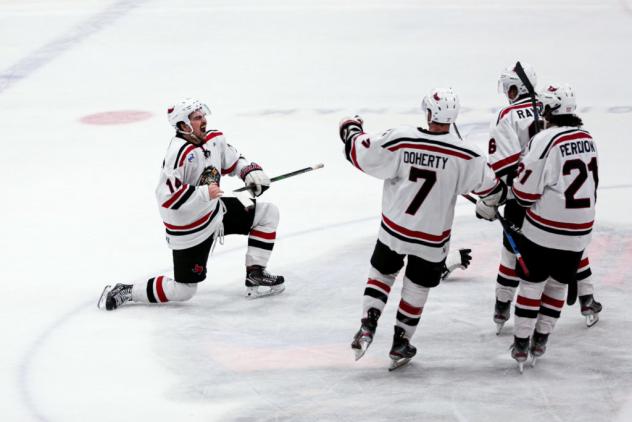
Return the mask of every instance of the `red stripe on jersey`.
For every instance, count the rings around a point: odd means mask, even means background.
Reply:
[[[238,158],[230,167],[226,169],[222,169],[221,172],[222,175],[225,175],[233,172],[239,160]]]
[[[163,276],[159,276],[156,280],[156,291],[160,302],[168,302],[168,300],[165,294],[163,287]]]
[[[388,293],[390,293],[391,287],[384,283],[378,280],[369,278],[367,282],[367,285],[372,285],[377,287],[387,292]]]
[[[181,188],[173,194],[172,195],[170,199],[166,201],[162,204],[162,207],[167,208],[171,207],[180,197],[187,190],[189,186],[188,184],[184,184]]]
[[[205,223],[211,218],[214,212],[215,211],[212,211],[207,214],[194,222],[187,225],[180,226],[169,224],[165,222],[162,223],[168,228],[172,230],[186,230],[194,228],[204,224]]]
[[[533,299],[527,298],[523,296],[518,295],[517,298],[517,304],[530,307],[539,307],[541,302],[539,299]]]
[[[541,194],[534,194],[523,192],[517,189],[514,184],[514,186],[512,186],[512,190],[516,197],[517,197],[522,200],[526,201],[530,201],[532,202],[538,200],[541,196]]]
[[[497,171],[504,168],[514,164],[518,162],[520,157],[520,153],[517,153],[491,164],[492,169],[496,172]]]
[[[269,240],[274,240],[276,236],[276,232],[268,233],[255,230],[251,230],[249,234],[253,236],[254,236]]]
[[[512,277],[516,277],[517,275],[515,270],[504,266],[501,264],[499,267],[499,273],[503,274],[504,275]]]
[[[590,265],[589,264],[589,262],[588,258],[583,258],[580,262],[579,268],[580,266],[580,268],[586,266]]]
[[[453,156],[467,160],[471,160],[473,157],[457,151],[449,149],[431,145],[407,143],[402,143],[386,148],[390,151],[394,151],[405,148],[410,149],[415,149],[431,151]]]
[[[486,190],[482,191],[474,191],[473,193],[479,196],[483,197],[487,195],[493,191],[499,184],[500,183],[498,178],[496,178],[496,183],[490,188]]]
[[[186,148],[181,156],[179,161],[178,166],[179,167],[183,165],[186,158],[189,153],[194,150],[197,146],[195,145],[191,145]]]
[[[358,138],[357,136],[354,140],[352,140],[351,152],[351,156],[352,162],[357,168],[363,171],[364,171],[360,166],[357,160],[357,156],[356,152],[355,143]]]
[[[542,295],[542,302],[543,304],[547,304],[555,307],[556,308],[560,309],[562,308],[564,304],[564,300],[558,300],[546,295]]]
[[[423,307],[415,307],[402,299],[400,301],[399,308],[409,314],[414,315],[419,315],[422,313]]]
[[[205,140],[207,142],[218,136],[220,136],[224,134],[221,132],[213,132],[206,135]]]
[[[594,221],[592,221],[585,223],[574,223],[560,222],[546,219],[536,214],[531,210],[527,210],[527,214],[536,221],[540,223],[551,227],[564,229],[575,230],[582,230],[591,229],[593,225]]]
[[[563,136],[562,136],[555,141],[551,147],[551,148],[562,143],[579,139],[591,139],[592,141],[592,137],[588,134],[584,132],[576,132],[571,134]]]
[[[532,107],[532,105],[529,101],[528,103],[510,106],[501,111],[500,116],[499,114],[498,122],[511,111],[521,109]]]
[[[428,241],[437,242],[441,242],[448,238],[450,235],[451,230],[449,229],[445,231],[439,235],[435,235],[419,231],[414,231],[398,225],[389,219],[382,213],[383,222],[393,230],[398,232],[406,236]]]

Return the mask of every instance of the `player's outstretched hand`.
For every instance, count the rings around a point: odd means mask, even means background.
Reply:
[[[490,221],[494,221],[497,217],[496,218],[497,210],[497,206],[490,206],[486,204],[483,200],[479,198],[476,203],[476,217]]]
[[[221,197],[224,193],[220,188],[218,184],[214,182],[208,185],[209,198],[214,199]]]
[[[345,117],[340,121],[339,126],[339,131],[340,137],[343,143],[345,143],[354,136],[363,132],[363,120],[360,116],[356,115],[352,117]]]
[[[254,196],[258,197],[266,190],[270,187],[270,179],[264,172],[261,167],[256,163],[252,163],[242,169],[240,173],[240,176]]]

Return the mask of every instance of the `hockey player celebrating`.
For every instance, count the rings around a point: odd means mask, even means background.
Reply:
[[[170,143],[163,163],[159,182],[155,192],[159,210],[165,227],[167,243],[172,250],[174,278],[163,275],[158,275],[147,280],[133,284],[116,284],[113,288],[106,286],[99,302],[99,307],[112,310],[128,302],[159,304],[175,301],[187,301],[196,293],[198,284],[206,278],[208,257],[214,243],[225,235],[232,234],[248,235],[248,248],[246,256],[246,276],[245,281],[248,296],[255,297],[281,293],[284,288],[284,278],[267,272],[265,268],[273,248],[279,217],[278,209],[274,204],[250,201],[248,208],[236,198],[224,197],[220,185],[221,175],[240,176],[254,196],[259,196],[270,186],[270,180],[258,164],[249,162],[232,146],[227,143],[222,132],[215,130],[207,130],[207,117],[210,113],[208,107],[197,100],[186,98],[168,109],[167,119],[176,131]]]
[[[430,289],[438,286],[449,247],[456,199],[458,195],[473,192],[481,197],[477,205],[477,212],[491,220],[495,218],[496,208],[504,199],[507,189],[487,164],[484,156],[474,147],[466,144],[449,131],[459,112],[459,99],[452,89],[435,89],[423,99],[422,110],[427,114],[428,130],[405,126],[395,128],[376,135],[369,135],[363,132],[363,120],[358,116],[343,119],[339,125],[340,136],[345,145],[346,157],[357,169],[384,181],[381,225],[376,245],[370,261],[369,275],[364,294],[361,327],[354,337],[351,346],[356,355],[356,360],[362,357],[373,340],[379,320],[398,273],[407,261],[390,354],[392,370],[406,363],[416,354],[416,348],[409,343],[418,325]]]
[[[577,279],[583,253],[590,241],[595,213],[598,179],[598,157],[594,141],[588,132],[581,129],[582,121],[575,115],[576,101],[573,89],[568,85],[560,87],[550,86],[541,96],[547,128],[532,139],[521,162],[521,170],[514,180],[512,190],[518,203],[527,209],[522,230],[524,237],[520,243],[521,251],[529,268],[529,275],[525,275],[519,266],[517,270],[520,283],[515,309],[514,342],[511,349],[511,356],[518,361],[521,369],[530,352],[536,358],[545,352],[548,337],[561,313],[568,285],[568,303],[572,304],[575,300]]]
[[[509,105],[499,111],[497,119],[491,124],[488,152],[489,156],[488,160],[495,173],[510,187],[521,157],[526,151],[529,140],[537,133],[532,104],[528,90],[517,74],[514,67],[510,67],[501,73],[498,83],[498,90],[507,98]],[[505,235],[503,235],[503,244],[496,286],[496,300],[493,320],[497,325],[497,334],[499,334],[505,322],[509,319],[511,302],[514,298],[519,281],[516,272],[516,258]],[[595,301],[593,295],[594,289],[591,280],[591,270],[586,255],[581,262],[578,275],[581,313],[586,316],[589,327],[597,322],[599,313],[602,309],[601,304]],[[504,208],[504,217],[517,227],[521,227],[524,217],[524,209],[520,207],[510,192]],[[537,83],[536,73],[531,65],[522,64],[525,74],[534,88]],[[538,107],[542,107],[538,99]]]

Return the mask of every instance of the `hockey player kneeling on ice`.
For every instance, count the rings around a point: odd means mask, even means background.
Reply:
[[[537,131],[531,98],[528,89],[516,72],[515,67],[510,67],[501,73],[498,82],[498,90],[508,101],[509,105],[501,109],[491,125],[488,152],[488,162],[496,173],[508,186],[512,185],[521,157],[526,153],[529,141]],[[493,319],[497,326],[497,335],[501,332],[503,325],[509,320],[511,307],[519,282],[516,272],[516,258],[505,235],[503,235],[503,242],[495,292],[496,299]],[[577,277],[581,313],[586,317],[588,326],[594,325],[598,320],[598,315],[601,310],[601,304],[593,299],[594,288],[591,278],[591,270],[588,257],[583,256]],[[525,211],[509,191],[503,213],[505,218],[516,226],[521,227],[525,217]],[[525,75],[534,88],[537,83],[537,77],[532,65],[522,64]],[[542,109],[541,101],[536,98],[537,108]]]
[[[248,236],[245,283],[248,297],[258,297],[281,293],[284,289],[284,278],[267,272],[265,268],[273,248],[279,217],[278,209],[274,204],[258,202],[249,198],[224,198],[220,185],[222,175],[240,176],[254,196],[259,196],[269,188],[270,180],[258,164],[249,162],[231,145],[227,143],[222,132],[215,130],[207,130],[207,115],[211,113],[206,105],[194,99],[184,99],[168,109],[167,117],[176,132],[169,145],[163,163],[159,182],[155,192],[161,216],[165,225],[167,243],[172,250],[174,274],[174,280],[161,274],[136,284],[116,284],[114,288],[106,287],[99,301],[99,307],[112,310],[127,302],[148,303],[163,303],[188,300],[197,292],[197,284],[206,278],[208,257],[216,241],[223,242],[223,235],[239,234]]]
[[[373,135],[364,133],[362,119],[357,116],[343,119],[339,125],[340,136],[345,145],[346,158],[359,170],[384,181],[381,224],[376,245],[371,259],[368,279],[364,293],[361,327],[354,337],[351,346],[358,360],[362,357],[373,340],[379,319],[399,271],[403,268],[406,256],[407,262],[390,355],[392,370],[408,362],[417,352],[410,342],[418,324],[430,289],[437,286],[440,282],[448,253],[456,200],[458,195],[473,192],[481,197],[478,209],[490,219],[494,219],[497,207],[506,197],[506,188],[487,164],[485,157],[477,148],[464,142],[450,132],[450,126],[454,123],[459,111],[459,99],[452,89],[436,89],[423,99],[422,109],[427,118],[428,129],[403,126]]]
[[[531,141],[520,165],[521,171],[514,180],[512,191],[518,203],[527,210],[522,228],[524,237],[519,243],[520,249],[529,270],[529,275],[525,275],[519,267],[517,271],[520,282],[515,308],[514,341],[511,354],[518,362],[521,369],[523,362],[527,360],[529,351],[535,359],[544,353],[549,335],[553,330],[560,315],[568,289],[567,303],[572,305],[576,301],[578,273],[584,252],[590,241],[595,214],[598,179],[598,157],[594,141],[588,132],[581,129],[582,121],[575,115],[576,101],[573,89],[568,85],[560,87],[551,86],[539,96],[543,104],[546,129],[535,136]]]

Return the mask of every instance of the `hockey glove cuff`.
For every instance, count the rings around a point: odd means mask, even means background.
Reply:
[[[354,138],[359,135],[363,133],[363,120],[360,116],[356,115],[352,117],[346,117],[341,120],[339,124],[339,131],[340,137],[343,143],[346,143]]]
[[[268,176],[264,173],[261,167],[256,163],[252,163],[243,168],[240,173],[240,176],[254,196],[260,196],[266,190],[270,187],[270,180]]]

